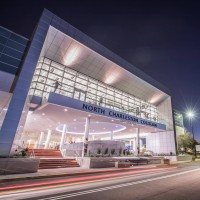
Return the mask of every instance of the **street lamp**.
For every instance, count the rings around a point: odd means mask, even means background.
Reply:
[[[193,128],[193,120],[195,116],[195,113],[193,111],[189,110],[186,114],[188,119],[189,119],[189,125],[191,128],[192,133],[193,137],[193,150],[195,158],[196,158],[196,151],[195,142]]]

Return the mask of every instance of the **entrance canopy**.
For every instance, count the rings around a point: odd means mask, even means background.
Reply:
[[[83,136],[85,127],[86,118],[90,117],[90,135],[96,135],[99,139],[108,137],[112,132],[114,136],[123,136],[123,138],[129,138],[134,136],[137,132],[137,128],[140,128],[140,134],[145,136],[147,133],[151,133],[163,131],[163,129],[158,127],[152,127],[145,124],[129,123],[129,121],[123,120],[119,118],[115,118],[111,116],[110,117],[86,111],[76,109],[71,106],[62,106],[62,101],[59,97],[65,98],[65,103],[67,100],[69,104],[70,99],[54,93],[50,93],[49,102],[47,102],[34,111],[29,111],[27,119],[24,130],[26,132],[38,132],[50,130],[57,132],[62,132],[64,123],[66,124],[68,133],[74,136]],[[57,99],[57,104],[53,104],[53,100],[51,97],[52,94]],[[71,98],[71,99],[75,105],[82,102]],[[104,111],[99,110],[100,113]],[[60,101],[60,106],[58,103]]]

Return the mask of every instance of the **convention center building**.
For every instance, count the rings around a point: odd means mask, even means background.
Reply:
[[[42,14],[30,39],[25,38],[3,27],[0,27],[0,156],[10,156],[20,147],[27,147],[31,149],[59,149],[69,155],[68,152],[83,149],[82,155],[98,152],[103,145],[107,144],[117,148],[130,151],[135,155],[148,151],[157,154],[176,154],[176,137],[172,109],[172,103],[170,92],[161,84],[128,62],[121,58],[68,23],[45,9]],[[88,153],[89,143],[93,144]],[[81,148],[79,144],[83,144]]]

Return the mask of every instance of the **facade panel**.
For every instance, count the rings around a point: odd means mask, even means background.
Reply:
[[[26,47],[27,47],[28,39],[24,38],[25,37],[20,36],[13,32],[0,26],[0,70],[3,71],[10,73],[15,74],[20,70],[20,64],[22,61],[22,56],[24,55]]]

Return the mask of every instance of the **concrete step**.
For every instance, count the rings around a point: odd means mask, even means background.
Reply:
[[[62,155],[60,151],[59,150],[45,149],[31,149],[27,152],[30,154],[34,152],[35,157],[41,158],[40,159],[39,169],[48,169],[59,168],[76,167],[80,167],[75,159],[70,159],[62,158]]]
[[[79,166],[76,160],[74,159],[40,159],[40,162],[39,169],[44,169],[59,168],[74,167],[79,167]]]
[[[29,149],[28,152],[28,154],[33,154],[34,152],[35,157],[44,158],[48,158],[53,157],[51,158],[55,157],[58,158],[62,158],[62,154],[61,154],[60,150],[46,149]]]

